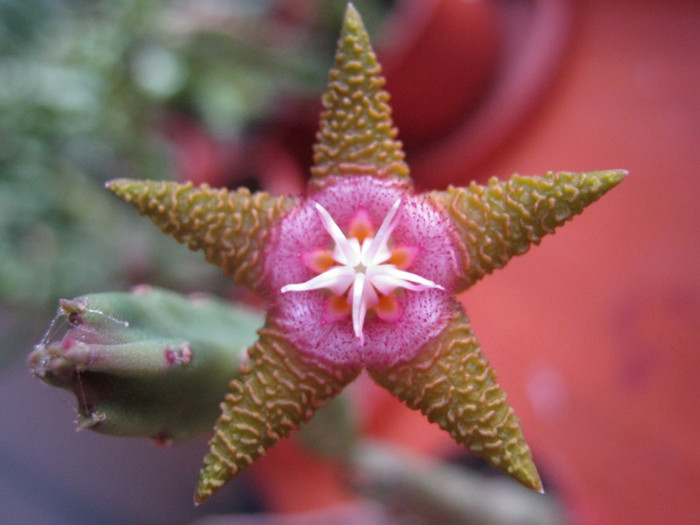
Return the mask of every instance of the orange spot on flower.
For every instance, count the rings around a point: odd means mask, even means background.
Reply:
[[[384,321],[394,322],[399,321],[401,317],[401,309],[397,298],[392,294],[379,296],[378,303],[374,306],[377,316]]]
[[[371,219],[366,210],[361,206],[353,215],[349,222],[349,238],[357,238],[360,244],[367,238],[374,236],[374,230]]]
[[[305,265],[316,273],[322,273],[328,270],[336,264],[332,257],[331,253],[327,250],[321,248],[302,254],[302,259]]]
[[[328,320],[333,321],[342,320],[350,314],[351,310],[351,306],[347,300],[347,295],[333,295],[328,300],[326,304],[326,315]]]
[[[417,247],[404,245],[405,246],[398,246],[393,249],[390,259],[385,262],[388,264],[393,264],[398,268],[404,270],[410,267],[418,254],[419,249]]]

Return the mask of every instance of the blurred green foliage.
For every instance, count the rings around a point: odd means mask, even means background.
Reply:
[[[104,181],[119,177],[168,179],[175,177],[174,145],[165,138],[167,115],[186,115],[212,137],[224,138],[241,136],[285,97],[316,97],[325,80],[345,0],[330,0],[304,3],[267,0],[183,0],[169,3],[152,0],[0,0],[0,334],[6,342],[0,355],[0,364],[15,351],[24,351],[60,297],[129,287],[142,281],[187,292],[196,290],[225,293],[230,284],[198,254],[190,254],[154,229],[145,227],[132,212],[102,189]],[[378,24],[391,2],[360,1],[371,25]]]

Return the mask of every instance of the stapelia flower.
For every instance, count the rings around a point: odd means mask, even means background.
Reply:
[[[456,294],[526,250],[623,179],[625,171],[548,174],[542,177],[514,176],[507,181],[490,180],[486,186],[451,187],[445,191],[415,193],[393,123],[380,69],[357,11],[348,6],[326,94],[307,197],[288,197],[163,182],[121,180],[108,183],[108,187],[190,248],[203,250],[209,261],[221,266],[233,279],[269,300],[270,308],[257,342],[248,350],[248,359],[224,400],[195,493],[195,502],[202,502],[313,413],[365,369],[381,385],[444,429],[457,441],[533,490],[543,488],[517,419],[480,348]]]

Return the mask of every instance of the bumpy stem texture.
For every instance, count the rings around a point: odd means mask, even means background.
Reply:
[[[232,192],[224,189],[212,189],[207,184],[195,188],[192,183],[180,184],[174,182],[123,180],[110,181],[107,187],[122,199],[134,205],[142,215],[146,215],[164,232],[170,234],[193,250],[203,250],[208,261],[223,268],[226,274],[232,274],[237,284],[246,285],[257,292],[264,293],[261,276],[262,272],[262,252],[269,239],[272,226],[287,214],[297,201],[288,197],[272,197],[262,192],[251,194],[245,187]]]
[[[259,331],[260,338],[248,351],[248,363],[241,366],[242,379],[231,381],[230,390],[221,406],[222,412],[214,428],[214,435],[209,444],[210,449],[204,461],[195,493],[195,503],[202,503],[236,474],[247,467],[280,439],[311,417],[317,408],[323,405],[359,374],[359,367],[331,368],[322,363],[305,361],[301,354],[288,340],[284,332],[268,318],[266,326]]]
[[[411,408],[421,410],[427,417],[449,433],[457,442],[465,445],[477,455],[508,474],[527,487],[541,491],[542,485],[531,455],[512,407],[508,404],[505,393],[498,384],[495,372],[484,356],[461,306],[455,305],[455,312],[447,328],[435,341],[426,345],[415,359],[390,369],[370,370],[372,377]]]
[[[463,264],[462,287],[468,287],[485,275],[504,266],[511,257],[527,252],[531,245],[538,245],[542,238],[555,230],[624,179],[626,171],[603,171],[587,173],[549,173],[542,177],[526,177],[514,175],[507,182],[492,178],[485,187],[474,183],[467,187],[450,187],[445,191],[429,193],[429,197],[435,205],[444,209],[450,218],[457,233],[459,244],[463,245],[464,260]]]
[[[397,131],[392,122],[388,93],[382,89],[385,82],[361,19],[351,4],[347,10],[338,45],[335,66],[331,71],[328,87],[323,97],[324,111],[321,116],[317,142],[314,148],[314,165],[311,176],[317,180],[329,175],[371,175],[379,177],[395,177],[403,179],[408,177],[409,171],[404,159],[401,142],[396,139]]]

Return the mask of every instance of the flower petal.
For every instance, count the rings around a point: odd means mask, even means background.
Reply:
[[[355,336],[359,338],[362,345],[364,342],[363,328],[367,310],[375,305],[378,301],[378,297],[375,290],[367,280],[365,273],[356,273],[352,291],[352,309],[353,327]]]
[[[292,291],[305,291],[321,289],[325,288],[337,295],[343,294],[352,284],[355,273],[354,269],[348,266],[335,266],[329,270],[303,283],[291,284],[282,287],[281,292],[284,293]]]
[[[401,142],[396,139],[397,131],[393,122],[387,94],[382,88],[385,82],[362,20],[350,2],[346,10],[335,59],[335,67],[331,70],[329,83],[323,98],[325,109],[321,116],[320,127],[314,147],[314,165],[311,170],[312,183],[321,182],[328,176],[344,176],[371,175],[378,178],[390,178],[396,180],[407,180],[409,175]]]
[[[334,241],[339,254],[343,257],[335,259],[342,264],[347,264],[355,267],[359,262],[359,254],[352,247],[340,228],[325,208],[317,203],[313,203],[322,220],[322,224]]]
[[[496,374],[482,353],[461,305],[455,304],[451,320],[443,332],[423,347],[416,358],[392,367],[370,367],[369,371],[373,378],[410,407],[420,410],[450,434],[457,442],[465,445],[474,453],[508,474],[527,487],[542,491],[542,484],[520,427],[519,421],[496,380]]]
[[[259,332],[260,338],[248,351],[250,369],[245,376],[231,382],[231,390],[222,404],[222,413],[215,425],[213,437],[209,443],[209,451],[204,460],[195,495],[195,503],[202,503],[238,472],[248,467],[270,447],[313,415],[315,410],[357,376],[360,370],[360,366],[331,367],[328,362],[317,359],[312,361],[304,359],[296,346],[290,342],[287,332],[268,317],[266,324]]]
[[[504,266],[513,257],[527,252],[531,246],[539,244],[544,236],[554,231],[623,180],[627,173],[623,169],[585,173],[549,173],[542,177],[513,175],[507,182],[492,178],[486,186],[474,184],[464,188],[451,187],[446,191],[429,192],[428,197],[435,206],[444,210],[459,237],[462,241],[463,259],[460,291],[465,289],[484,276]]]
[[[237,284],[247,286],[256,293],[265,294],[269,292],[269,281],[263,277],[263,253],[272,233],[282,220],[299,201],[293,197],[272,197],[263,192],[253,193],[244,188],[233,191],[209,188],[206,184],[196,187],[191,183],[183,184],[167,181],[142,181],[126,179],[119,179],[107,183],[107,187],[120,198],[136,207],[140,213],[146,215],[164,232],[172,235],[180,242],[188,245],[191,250],[203,250],[208,261],[223,268],[226,274],[231,274]]]
[[[386,248],[390,236],[396,225],[396,221],[394,221],[402,201],[400,197],[393,204],[383,221],[377,233],[377,234],[371,242],[365,254],[363,254],[362,263],[366,266],[370,266],[384,261],[375,260],[375,256],[380,252],[381,248]]]
[[[373,266],[367,270],[367,277],[375,288],[382,294],[389,294],[399,287],[414,291],[420,291],[432,288],[444,290],[442,286],[420,276],[403,270],[398,269],[392,265],[383,265]]]

